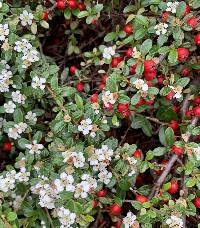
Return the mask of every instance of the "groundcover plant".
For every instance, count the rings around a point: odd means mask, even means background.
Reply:
[[[61,0],[32,1],[26,0],[0,0],[0,117],[0,228],[40,228],[92,227],[96,228],[113,227],[119,228],[156,227],[200,227],[200,128],[198,123],[200,116],[200,58],[198,49],[200,45],[200,0],[171,1],[153,0],[101,0],[97,1]]]

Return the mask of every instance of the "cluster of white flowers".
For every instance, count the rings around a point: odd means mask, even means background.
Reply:
[[[17,174],[15,170],[12,170],[6,173],[4,178],[3,174],[1,177],[0,175],[0,191],[3,192],[7,192],[14,189],[16,181],[20,182],[24,182],[26,184],[28,181],[30,176],[30,172],[27,172],[26,168],[25,167],[21,167],[19,172]]]
[[[132,172],[129,172],[128,176],[132,176],[136,173],[137,167],[136,165],[137,161],[134,157],[127,157],[126,159],[129,163],[131,171]]]
[[[9,85],[11,85],[13,83],[12,80],[10,80],[12,77],[12,72],[10,71],[10,67],[5,60],[1,60],[0,63],[0,64],[4,66],[4,67],[0,72],[0,92],[9,92]]]
[[[85,198],[87,197],[89,192],[95,190],[97,186],[97,182],[96,179],[95,179],[88,174],[83,174],[81,178],[82,180],[81,182],[77,184],[75,188],[74,197],[77,198],[82,197],[80,198]]]
[[[16,92],[12,92],[12,94],[11,95],[14,102],[22,104],[25,104],[26,96],[21,94],[21,93],[18,89]]]
[[[35,76],[32,80],[31,87],[32,85],[32,88],[36,89],[40,88],[42,90],[46,89],[45,88],[46,79],[41,77],[40,78],[37,76]]]
[[[28,121],[32,123],[36,123],[37,121],[36,113],[34,113],[31,111],[29,111],[25,116],[25,117]]]
[[[107,59],[111,59],[111,57],[115,55],[115,49],[112,47],[105,47],[103,51],[103,58]]]
[[[156,34],[159,35],[163,34],[163,35],[167,33],[168,24],[164,23],[160,23],[158,24],[153,28],[156,30]]]
[[[93,166],[93,170],[95,171],[99,171],[98,177],[100,182],[107,184],[109,183],[111,178],[112,178],[112,173],[107,170],[106,168],[109,164],[112,159],[113,154],[113,150],[108,148],[108,146],[103,144],[101,149],[95,149],[94,153],[93,153],[89,156],[88,160],[91,166]]]
[[[4,108],[6,113],[13,113],[16,107],[16,105],[12,102],[14,101],[9,101],[6,103],[4,103]]]
[[[171,217],[167,219],[165,223],[171,228],[182,228],[183,226],[183,219],[174,215],[171,215]]]
[[[133,213],[129,211],[127,214],[127,216],[123,218],[123,223],[125,227],[126,228],[131,228],[135,222],[136,221],[136,217]]]
[[[22,25],[23,26],[32,25],[33,18],[33,14],[28,12],[27,10],[23,10],[22,15],[21,13],[19,17]]]
[[[16,139],[21,138],[21,134],[25,131],[28,126],[26,123],[21,122],[17,124],[15,124],[13,128],[9,128],[8,131],[8,136],[11,138]]]
[[[109,106],[115,104],[116,100],[114,96],[114,94],[109,91],[105,91],[102,95],[102,99],[104,106],[108,108]]]
[[[62,206],[63,207],[61,207],[56,210],[57,214],[58,217],[61,224],[60,228],[72,228],[72,226],[75,222],[76,218],[76,214],[74,213],[72,213],[67,209]]]
[[[173,90],[174,94],[174,96],[173,97],[177,99],[181,98],[182,96],[182,92],[183,88],[180,86],[175,86],[177,87],[172,86],[168,86]]]
[[[69,165],[73,165],[77,168],[79,168],[83,167],[85,162],[85,158],[82,152],[68,151],[66,151],[62,153],[63,158],[64,158],[63,162],[67,162]]]
[[[85,135],[91,134],[90,135],[93,139],[96,135],[96,134],[93,130],[93,124],[91,119],[87,118],[87,119],[81,121],[79,127],[78,125],[78,130],[84,134]]]
[[[193,152],[195,155],[197,160],[199,161],[200,159],[200,146],[196,147],[198,148],[193,148]]]
[[[20,195],[18,195],[14,192],[13,191],[10,195],[12,199],[9,203],[11,207],[12,205],[13,209],[17,209],[21,203],[23,199],[24,198]]]
[[[37,141],[35,140],[33,140],[32,144],[25,144],[25,146],[29,151],[30,154],[40,154],[42,149],[45,147],[41,144],[37,144]]]
[[[14,50],[18,52],[18,53],[22,53],[23,54],[22,58],[23,64],[22,62],[22,67],[26,69],[27,68],[33,63],[39,61],[39,54],[37,50],[33,49],[32,45],[25,39],[22,39],[22,41],[16,41],[15,44]]]
[[[170,12],[174,14],[176,13],[176,10],[179,4],[180,3],[176,1],[174,2],[167,2],[167,7],[166,11]]]
[[[8,24],[0,24],[0,41],[5,41],[7,36],[9,35],[9,29]]]
[[[59,179],[55,179],[54,182],[54,183],[56,187],[56,189],[58,193],[63,191],[64,190],[68,191],[69,192],[74,192],[75,188],[75,186],[73,184],[74,180],[73,176],[68,174],[64,172],[60,174],[60,178]]]
[[[137,79],[133,82],[132,83],[136,88],[137,89],[142,91],[143,92],[147,92],[148,91],[148,87],[147,83],[143,82],[145,81],[141,79]]]

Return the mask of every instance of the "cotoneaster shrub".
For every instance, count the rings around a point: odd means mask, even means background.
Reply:
[[[4,1],[0,0],[0,45],[1,49],[0,72],[1,153],[10,158],[6,166],[2,163],[0,178],[0,228],[33,227],[51,228],[82,227],[175,227],[199,227],[200,189],[200,178],[199,174],[200,160],[200,128],[198,123],[200,116],[200,61],[199,57],[200,35],[200,0],[174,1],[148,0],[134,1],[78,1],[74,0],[18,1]],[[52,21],[59,23],[59,17],[65,20],[63,36],[68,36],[64,42],[55,41],[54,47],[65,49],[64,64],[59,63],[52,58],[45,55],[44,40],[48,36]],[[99,34],[91,40],[87,38],[87,31],[90,27]],[[78,39],[84,35],[85,45]],[[135,140],[137,131],[141,136]],[[98,40],[98,45],[93,41]]]

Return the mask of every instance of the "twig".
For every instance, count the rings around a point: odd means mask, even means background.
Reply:
[[[54,228],[54,227],[51,217],[47,208],[45,208],[45,211],[48,217],[51,227]]]
[[[29,192],[29,188],[25,193],[22,199],[19,204],[15,209],[14,212],[16,212],[20,209],[23,202],[27,196]]]

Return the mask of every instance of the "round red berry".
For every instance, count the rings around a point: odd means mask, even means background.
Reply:
[[[175,105],[171,108],[175,111],[173,112],[178,112],[179,111],[179,107],[178,107]]]
[[[155,72],[156,68],[156,63],[152,60],[145,60],[144,63],[144,71],[149,72]]]
[[[98,94],[96,93],[94,94],[90,97],[90,101],[93,103],[96,103],[98,99]]]
[[[148,198],[146,196],[140,195],[136,195],[136,201],[143,203],[148,201]]]
[[[187,60],[189,56],[189,52],[187,48],[179,48],[177,49],[178,55],[178,59],[179,61],[183,61]]]
[[[144,72],[145,79],[148,81],[150,81],[154,79],[155,77],[156,79],[156,71],[151,71],[153,72]]]
[[[72,66],[71,66],[69,70],[71,75],[74,75],[77,69],[78,68],[74,65]]]
[[[129,107],[129,106],[130,105],[126,104],[119,103],[117,107],[118,112],[122,113],[126,111]]]
[[[136,70],[137,64],[135,64],[131,66],[130,69],[130,74],[132,75],[136,73]]]
[[[102,82],[101,84],[100,82],[99,89],[101,90],[105,89],[106,85],[106,84]]]
[[[198,22],[197,18],[193,16],[194,17],[189,18],[186,23],[188,25],[192,27],[192,29],[195,29],[196,25],[197,27]]]
[[[163,11],[162,18],[165,23],[168,19],[170,15],[170,13],[166,11],[164,13]]]
[[[165,79],[164,75],[159,75],[157,79],[158,83],[158,84],[162,85],[164,80],[165,80]]]
[[[84,89],[84,84],[80,82],[76,85],[76,88],[78,92],[82,92]]]
[[[110,213],[113,215],[119,215],[120,214],[122,209],[121,208],[121,207],[116,204],[112,204],[110,208]]]
[[[76,9],[77,7],[76,0],[68,0],[68,4],[67,2],[68,6],[68,8],[71,9]]]
[[[10,152],[12,148],[12,143],[10,142],[4,142],[2,146],[2,150],[6,152]]]
[[[195,96],[193,103],[195,105],[199,105],[200,103],[200,96],[196,97]]]
[[[169,187],[168,191],[170,194],[174,194],[177,193],[179,186],[177,182],[178,181],[171,181],[170,184],[170,189]]]
[[[43,12],[42,17],[43,20],[47,21],[49,19],[49,15],[48,11],[44,11],[46,12]]]
[[[61,10],[65,9],[66,6],[65,1],[61,0],[60,0],[56,2],[56,7]]]
[[[128,24],[126,25],[125,26],[123,30],[126,34],[132,34],[133,30],[132,25]]]
[[[114,228],[120,228],[122,223],[122,221],[121,220],[117,220],[119,221],[115,222],[114,226],[116,227]]]
[[[116,68],[121,61],[123,59],[120,57],[114,57],[112,60],[111,64],[112,68]]]
[[[95,19],[93,19],[91,23],[92,25],[96,25],[97,24],[97,20]]]
[[[173,90],[169,92],[165,97],[166,99],[170,101],[171,100],[172,100],[174,95],[174,91]]]
[[[137,158],[141,158],[142,156],[142,151],[139,149],[137,149],[133,154],[134,157]]]
[[[193,201],[196,208],[200,208],[200,198],[198,197],[196,197],[196,199],[195,197]]]
[[[96,202],[98,201],[94,200],[92,202],[92,207],[95,208],[96,208],[98,203]]]
[[[85,10],[86,7],[84,3],[81,2],[77,4],[77,6],[81,12],[82,11]]]
[[[183,16],[185,17],[186,15],[190,13],[190,6],[188,5],[186,5],[186,8]]]
[[[184,76],[185,77],[189,77],[190,75],[190,73],[188,69],[189,68],[183,67],[181,71],[180,70],[180,75]]]
[[[131,48],[128,48],[127,52],[126,50],[126,56],[128,57],[132,57],[133,53],[133,48],[129,47]]]
[[[200,34],[199,32],[196,36],[195,34],[194,41],[197,46],[200,46]]]
[[[170,126],[172,128],[175,133],[179,127],[179,123],[175,120],[171,120],[169,124],[169,128]]]
[[[185,115],[186,117],[191,118],[191,117],[194,113],[193,114],[193,110],[187,110],[185,113]]]
[[[103,189],[95,194],[99,197],[105,197],[107,194],[107,189]]]
[[[104,75],[103,76],[101,80],[102,80],[102,82],[106,83],[107,80],[109,76],[106,74]]]
[[[200,106],[195,106],[197,107],[193,108],[194,115],[199,118],[200,118]]]
[[[181,147],[178,147],[174,145],[171,149],[172,152],[178,155],[182,155],[184,151],[185,150]]]

